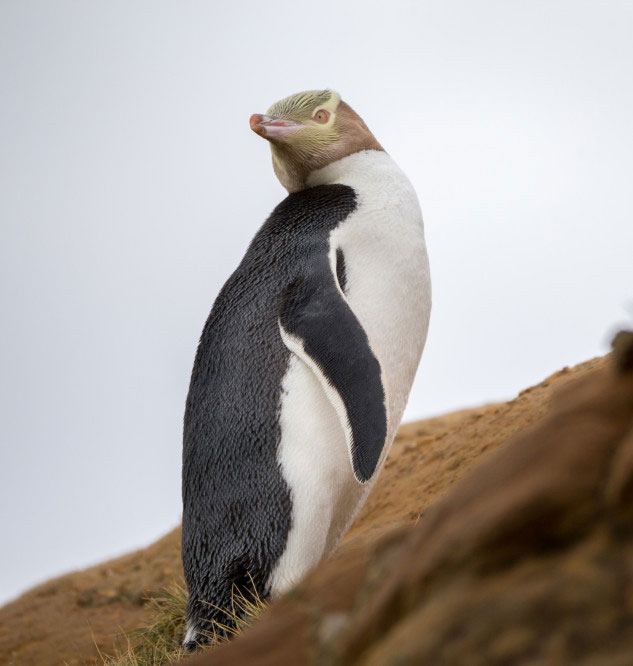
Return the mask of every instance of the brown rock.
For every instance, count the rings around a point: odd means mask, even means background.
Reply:
[[[629,363],[618,362],[620,371],[603,364],[555,395],[551,413],[538,424],[515,437],[469,472],[444,499],[428,509],[418,523],[378,536],[360,527],[334,558],[324,563],[292,594],[274,604],[259,622],[233,643],[199,655],[187,662],[189,666],[257,664],[318,664],[380,666],[392,664],[492,665],[501,664],[597,666],[603,664],[633,664],[633,524],[631,520],[633,477],[633,371]],[[492,416],[486,410],[464,416],[472,423]],[[617,358],[630,358],[629,350],[621,349]],[[496,406],[495,416],[503,417],[504,406]]]

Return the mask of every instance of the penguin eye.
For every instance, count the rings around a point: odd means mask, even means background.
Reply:
[[[320,109],[314,114],[313,118],[317,123],[322,124],[327,123],[330,117],[330,113],[324,109]]]

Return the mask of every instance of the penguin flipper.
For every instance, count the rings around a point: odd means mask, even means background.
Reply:
[[[371,348],[368,336],[347,302],[326,262],[322,262],[320,267],[298,277],[284,291],[281,296],[279,323],[282,338],[286,346],[311,368],[321,383],[327,396],[337,413],[345,434],[354,474],[359,483],[367,482],[374,473],[385,444],[387,433],[387,415],[385,394],[379,361]]]

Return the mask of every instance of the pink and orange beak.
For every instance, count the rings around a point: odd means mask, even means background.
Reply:
[[[305,126],[300,123],[285,119],[258,114],[253,114],[250,118],[250,126],[253,131],[264,138],[269,139],[283,138],[300,128]]]

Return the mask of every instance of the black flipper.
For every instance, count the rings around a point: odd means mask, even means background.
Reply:
[[[387,418],[385,394],[379,362],[371,348],[369,340],[359,321],[349,306],[331,271],[327,257],[323,256],[310,271],[299,276],[284,291],[281,298],[279,319],[282,336],[287,347],[304,361],[315,373],[322,384],[341,421],[346,437],[354,475],[363,484],[372,477],[384,447],[387,433]]]

